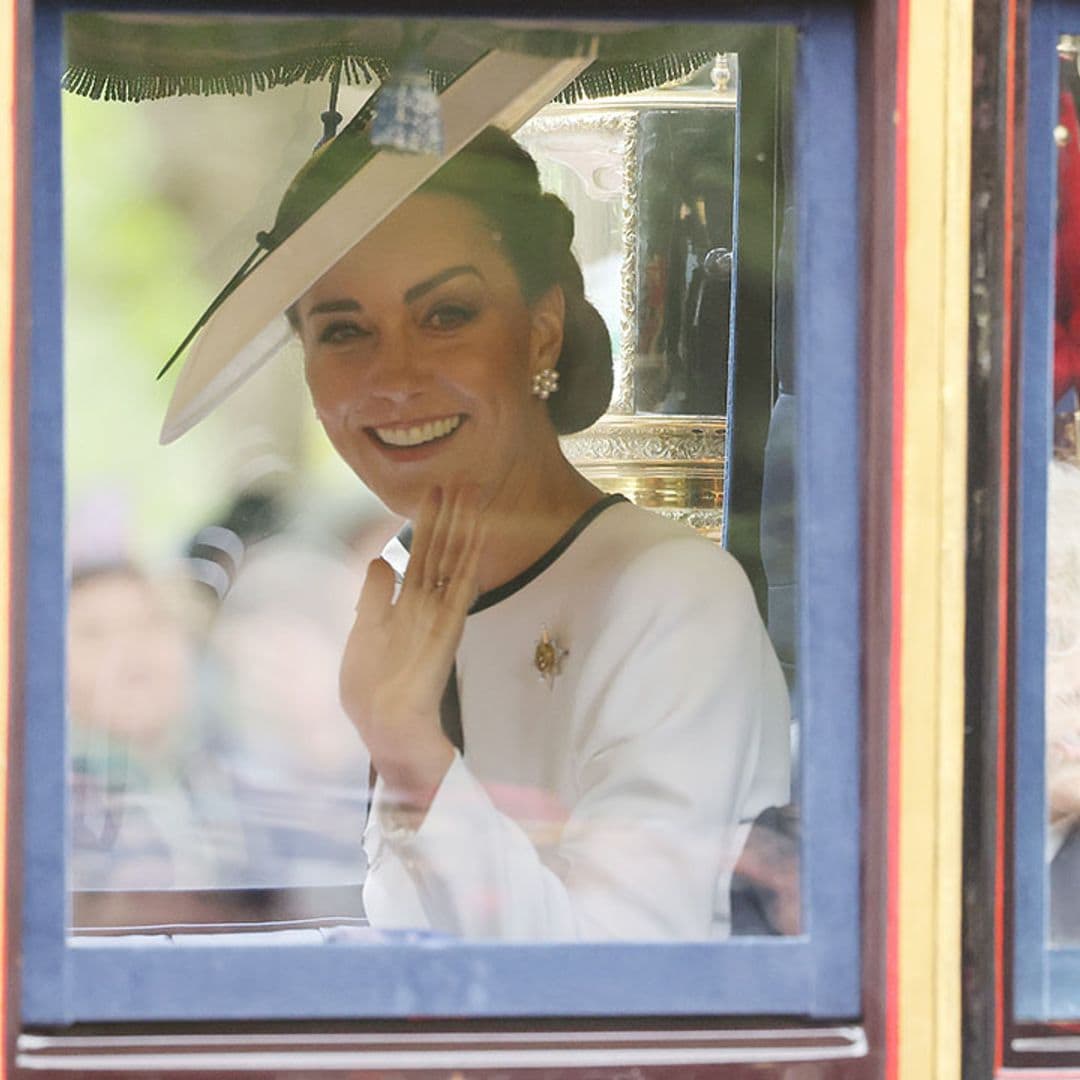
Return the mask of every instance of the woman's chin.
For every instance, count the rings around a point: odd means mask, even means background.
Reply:
[[[431,475],[414,477],[407,480],[399,479],[390,483],[360,474],[360,478],[392,514],[409,520],[414,520],[434,486],[450,487],[448,479],[433,471]]]
[[[374,440],[359,453],[350,454],[346,457],[356,475],[392,513],[412,519],[435,486],[450,490],[474,478],[468,474],[475,470],[463,464],[460,448],[452,442],[456,436],[452,435],[445,440],[415,447],[403,447],[376,445]]]

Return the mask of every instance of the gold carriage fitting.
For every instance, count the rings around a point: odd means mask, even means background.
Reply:
[[[640,505],[684,521],[718,541],[722,531],[727,429],[726,414],[732,271],[737,56],[719,53],[680,83],[624,97],[548,106],[521,129],[517,137],[539,161],[545,187],[562,195],[576,217],[575,249],[583,265],[588,293],[607,321],[614,346],[615,387],[610,409],[593,428],[562,439],[569,460],[602,489],[626,495]]]
[[[605,491],[622,493],[637,504],[684,521],[714,540],[721,540],[724,486],[726,421],[723,417],[690,416],[676,417],[609,413],[590,429],[562,439],[568,457],[582,473]]]

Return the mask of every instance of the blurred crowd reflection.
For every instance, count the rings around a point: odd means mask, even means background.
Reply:
[[[195,531],[185,556],[164,572],[151,572],[118,552],[81,558],[75,537],[69,603],[68,663],[71,782],[71,872],[76,926],[313,916],[322,914],[319,897],[340,888],[357,892],[366,870],[361,842],[368,801],[368,756],[337,699],[337,669],[365,567],[395,531],[397,522],[372,510],[335,514],[329,528],[312,529],[329,515],[293,514],[280,495],[248,491],[222,518]]]

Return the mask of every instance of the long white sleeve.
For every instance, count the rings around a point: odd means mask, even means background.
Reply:
[[[493,708],[505,710],[466,731],[466,760],[455,758],[419,830],[395,827],[379,788],[366,842],[371,860],[364,901],[373,926],[424,926],[464,937],[507,940],[626,939],[703,939],[715,934],[717,907],[741,843],[741,824],[770,802],[784,802],[787,785],[787,692],[742,570],[725,554],[681,531],[643,548],[605,577],[589,579],[601,588],[567,597],[589,614],[557,623],[570,641],[570,670],[557,696],[562,713],[522,716],[514,701],[545,701],[531,685],[492,690]],[[489,774],[518,746],[522,759],[505,767],[520,789],[533,785],[557,789],[559,814],[541,823],[519,821],[498,807],[499,786],[476,774],[470,760],[477,735],[492,730],[491,742],[511,733],[493,757],[479,744],[477,768]],[[536,725],[546,725],[547,736],[533,745]],[[513,623],[502,618],[496,629],[510,633]],[[555,621],[560,612],[544,599]]]

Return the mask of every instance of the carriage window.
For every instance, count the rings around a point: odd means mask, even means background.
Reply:
[[[1080,247],[1077,242],[1080,217],[1080,126],[1077,118],[1080,105],[1080,38],[1064,35],[1058,43],[1059,115],[1054,134],[1057,155],[1058,197],[1054,293],[1055,303],[1051,397],[1049,425],[1052,448],[1046,496],[1046,627],[1045,696],[1047,827],[1046,855],[1049,899],[1049,944],[1055,947],[1080,946],[1080,910],[1075,887],[1080,866],[1080,647],[1080,332]]]
[[[1077,120],[1080,105],[1079,38],[1069,31],[1080,30],[1080,6],[1036,5],[1032,46],[1057,60],[1032,70],[1028,205],[1038,208],[1028,224],[1027,244],[1031,266],[1025,306],[1021,435],[1018,601],[1021,630],[1017,650],[1015,892],[1014,1015],[1022,1023],[1080,1016],[1080,906],[1077,902],[1080,802],[1080,537],[1080,337],[1078,333],[1080,274],[1080,131]]]
[[[834,556],[858,543],[855,474],[810,475],[813,440],[841,439],[821,410],[848,409],[855,438],[852,199],[801,206],[828,188],[800,152],[800,131],[832,126],[844,175],[854,169],[850,26],[825,19],[801,61],[795,26],[722,24],[574,33],[471,21],[442,26],[390,19],[217,19],[79,13],[56,17],[44,69],[63,52],[62,163],[63,349],[34,372],[44,402],[64,402],[66,708],[51,723],[66,745],[66,990],[61,1006],[28,987],[34,1018],[146,1019],[235,1014],[226,986],[197,1001],[175,975],[203,948],[233,950],[236,977],[260,982],[243,1015],[291,1016],[292,999],[257,976],[286,943],[298,988],[316,984],[324,961],[362,947],[402,990],[389,997],[364,978],[347,1006],[350,1014],[684,1011],[686,998],[612,980],[589,947],[602,940],[673,974],[688,942],[730,975],[703,1006],[712,1011],[845,1012],[857,1003],[854,843],[857,797],[857,583]],[[513,977],[523,942],[581,973],[577,990],[551,1003]],[[809,403],[795,389],[802,356],[832,358]],[[472,997],[423,986],[431,948]],[[805,507],[837,509],[817,544],[802,542]],[[116,971],[152,970],[168,989],[139,995]],[[800,282],[814,277],[821,312],[799,311]],[[44,940],[56,898],[27,915]],[[788,957],[754,978],[756,948]],[[106,955],[114,997],[92,991]],[[43,462],[57,449],[45,424],[35,450]]]
[[[218,100],[194,94],[136,103],[100,99],[89,51],[103,42],[97,20],[69,20],[70,86],[88,92],[65,97],[68,315],[69,658],[73,921],[81,928],[342,916],[380,921],[360,900],[371,859],[362,842],[370,804],[368,751],[338,698],[338,670],[367,568],[409,516],[409,498],[389,468],[426,484],[479,483],[499,515],[509,466],[478,458],[466,439],[499,439],[501,455],[522,454],[468,397],[491,389],[441,367],[442,384],[389,372],[387,394],[415,392],[416,402],[385,401],[358,380],[355,399],[387,427],[360,435],[390,466],[346,445],[343,469],[320,427],[342,450],[333,420],[319,422],[327,350],[311,336],[382,332],[363,277],[347,284],[372,311],[369,327],[314,318],[201,427],[166,448],[156,438],[177,373],[152,378],[217,281],[226,281],[319,135],[327,92],[347,125],[373,94],[367,73]],[[562,449],[588,480],[720,543],[723,533],[730,369],[748,365],[770,400],[791,396],[790,267],[792,187],[787,168],[792,52],[789,32],[767,36],[782,57],[768,83],[739,99],[739,55],[718,42],[707,58],[689,53],[661,87],[546,105],[519,130],[519,142],[538,160],[543,188],[564,200],[586,301],[601,313],[609,341],[598,359],[564,353],[566,396],[591,392],[571,381],[586,360],[616,371],[593,424],[565,436]],[[695,789],[689,758],[705,752],[717,765],[694,798],[704,819],[668,822],[681,838],[641,834],[616,800],[590,807],[587,792],[605,784],[649,783],[648,764],[627,761],[625,779],[586,764],[634,732],[595,730],[577,674],[605,642],[567,606],[556,565],[531,588],[540,597],[515,651],[497,649],[488,624],[508,634],[497,605],[469,617],[456,671],[465,757],[503,817],[529,832],[544,861],[591,857],[587,815],[615,816],[609,827],[638,852],[624,865],[595,866],[630,903],[658,843],[686,846],[665,869],[715,857],[715,919],[698,924],[627,911],[632,936],[706,936],[728,930],[731,869],[758,814],[780,877],[745,885],[760,930],[795,935],[799,928],[797,809],[790,794],[792,724],[785,685],[771,674],[750,685],[753,749],[736,769],[751,774],[732,812],[705,808],[707,789],[732,785],[724,758],[738,756],[739,715],[731,714],[733,740],[711,743],[740,687],[707,688],[694,640],[627,641],[621,682],[672,682],[672,701],[656,700],[653,726],[677,703],[675,663],[703,685],[703,721],[664,747],[639,731],[640,753],[672,759],[651,781]],[[769,475],[786,474],[761,510],[771,527],[773,630],[787,646],[794,634],[791,454],[772,454]],[[570,655],[524,694],[476,677],[477,668],[529,668],[546,618],[553,647]],[[754,200],[744,239],[735,202],[739,111],[773,160],[745,178]],[[386,444],[433,411],[462,410],[464,430],[431,434],[426,467]],[[736,339],[735,246],[752,269],[742,286],[774,319]],[[637,519],[617,508],[573,544],[610,551]],[[466,257],[415,257],[397,275],[407,284]],[[545,546],[521,544],[502,560],[510,579],[544,556]],[[444,286],[447,305],[480,302],[484,288]],[[449,912],[417,912],[416,928],[450,930]],[[526,524],[556,540],[567,513]],[[792,436],[780,402],[772,438],[786,447]],[[562,727],[564,738],[536,741],[536,725]],[[482,177],[472,204],[492,215]],[[513,252],[518,276],[543,266]],[[490,593],[505,581],[481,572],[477,585]],[[692,630],[707,640],[716,610]],[[402,346],[423,361],[422,337]],[[770,646],[758,662],[777,666]]]

